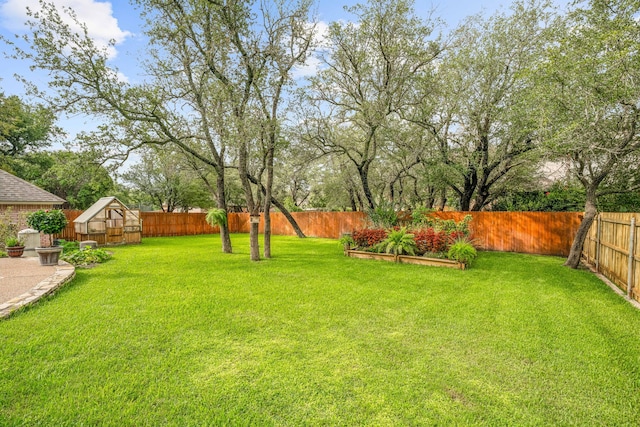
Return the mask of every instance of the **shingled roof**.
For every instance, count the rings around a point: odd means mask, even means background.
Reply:
[[[5,171],[0,169],[0,204],[44,204],[61,205],[67,201],[38,187],[11,174]]]

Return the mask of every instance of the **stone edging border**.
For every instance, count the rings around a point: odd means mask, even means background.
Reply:
[[[56,270],[54,274],[40,282],[31,290],[0,305],[0,319],[6,319],[15,311],[40,299],[41,298],[54,292],[63,285],[72,280],[75,276],[75,267],[72,265],[63,261],[59,261],[59,265],[56,266]]]

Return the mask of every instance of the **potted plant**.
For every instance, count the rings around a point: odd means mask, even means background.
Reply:
[[[45,246],[35,248],[40,258],[40,265],[57,265],[60,254],[62,251],[62,246],[53,246],[52,243],[53,242],[52,235],[61,232],[67,226],[67,218],[61,210],[40,210],[30,213],[27,217],[26,221],[28,226],[49,236]]]
[[[25,247],[23,243],[20,239],[14,237],[10,237],[5,240],[5,247],[8,256],[14,258],[23,256],[24,249]]]

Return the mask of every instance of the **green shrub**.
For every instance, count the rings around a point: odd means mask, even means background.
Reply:
[[[504,195],[496,199],[492,204],[491,211],[583,211],[585,203],[585,195],[584,190],[580,187],[562,184],[563,183],[555,183],[547,190],[512,192]],[[614,212],[619,210],[609,210],[607,211]],[[598,207],[602,210],[602,205]]]
[[[420,228],[425,225],[429,225],[430,220],[429,215],[435,210],[422,207],[419,207],[412,211],[411,217],[412,219],[411,224],[413,227]]]
[[[470,215],[466,215],[463,219],[463,220],[457,223],[455,232],[456,231],[460,233],[464,234],[465,238],[470,236],[470,224],[473,219],[474,218]]]
[[[0,212],[0,242],[4,242],[8,238],[17,235],[18,231],[18,226],[16,222],[16,218],[12,214],[12,209],[10,206],[6,211]],[[24,214],[19,214],[18,223],[24,218]]]
[[[341,246],[350,248],[354,246],[355,246],[356,243],[354,239],[351,234],[344,234],[339,238],[338,242],[339,242]]]
[[[73,241],[67,241],[63,239],[59,239],[59,245],[63,247],[63,253],[71,253],[79,250],[79,242]]]
[[[39,210],[29,214],[26,219],[28,226],[49,236],[49,243],[52,243],[52,235],[63,231],[67,224],[66,216],[62,210]]]
[[[7,253],[1,250],[0,251],[0,258],[4,258],[8,256]]]
[[[398,230],[390,230],[386,239],[377,245],[380,252],[391,253],[397,255],[401,255],[405,253],[411,255],[415,255],[416,245],[413,234],[407,232],[406,227],[403,227]]]
[[[447,254],[447,258],[464,264],[469,266],[477,257],[477,252],[473,245],[467,240],[463,239],[458,239],[450,246]]]
[[[393,206],[389,205],[380,205],[373,209],[368,211],[368,215],[370,220],[375,228],[391,228],[398,225],[398,217]]]
[[[61,258],[65,261],[76,266],[89,266],[89,265],[102,263],[112,258],[111,254],[103,249],[99,248],[95,249],[89,248],[84,248],[86,249],[71,252],[67,254],[63,254]]]

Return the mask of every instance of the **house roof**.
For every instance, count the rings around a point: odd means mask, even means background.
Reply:
[[[5,171],[0,169],[0,204],[45,204],[60,205],[66,202],[65,200]]]
[[[85,223],[89,221],[99,213],[101,212],[115,201],[121,205],[126,208],[127,207],[114,196],[106,196],[108,197],[103,197],[98,200],[73,221],[75,223]]]

